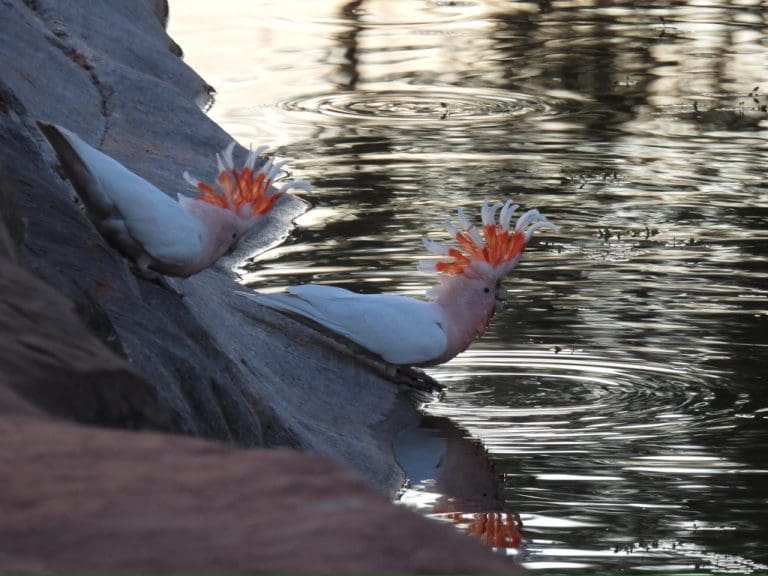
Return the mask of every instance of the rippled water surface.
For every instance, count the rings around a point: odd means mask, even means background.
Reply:
[[[360,291],[422,294],[432,278],[415,272],[422,234],[439,235],[443,218],[459,206],[478,207],[484,198],[513,198],[526,207],[538,207],[562,229],[558,234],[539,234],[506,284],[511,293],[508,307],[468,352],[429,373],[449,387],[443,397],[426,408],[483,443],[491,471],[503,480],[496,504],[432,506],[431,512],[470,531],[507,533],[506,540],[488,542],[517,553],[520,562],[533,570],[768,571],[768,461],[768,361],[768,9],[759,2],[679,1],[635,8],[634,3],[388,0],[175,1],[171,6],[171,31],[189,61],[219,92],[210,115],[242,142],[268,143],[293,159],[294,175],[314,183],[314,206],[285,245],[257,258],[243,279],[261,290],[311,281],[341,285]],[[433,478],[423,477],[404,498],[416,501],[437,489]],[[443,425],[430,438],[451,442]]]

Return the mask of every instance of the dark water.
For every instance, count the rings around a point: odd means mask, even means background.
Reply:
[[[508,308],[468,352],[429,373],[449,387],[443,398],[426,408],[431,415],[446,416],[486,447],[491,471],[503,480],[498,511],[522,521],[519,559],[527,568],[566,571],[629,570],[767,571],[768,461],[768,361],[768,6],[758,2],[674,2],[634,7],[634,3],[465,1],[286,1],[194,3],[173,2],[171,30],[193,65],[220,91],[211,115],[243,142],[270,143],[294,159],[294,175],[313,182],[315,208],[285,245],[257,259],[243,280],[261,290],[307,282],[330,283],[365,292],[423,293],[431,278],[414,271],[423,233],[439,233],[443,218],[460,205],[474,209],[484,200],[511,197],[526,207],[537,207],[562,228],[559,234],[540,235],[506,285],[511,293]],[[456,503],[452,520],[471,530],[475,517]],[[418,478],[410,496],[434,492],[434,479]]]

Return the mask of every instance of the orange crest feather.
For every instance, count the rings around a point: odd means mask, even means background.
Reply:
[[[526,245],[525,233],[513,230],[503,231],[499,225],[482,226],[485,245],[479,244],[465,232],[457,232],[455,239],[462,249],[450,248],[447,255],[454,259],[449,262],[440,261],[435,264],[437,271],[453,275],[463,274],[466,268],[474,263],[484,262],[494,268],[500,265],[517,259],[524,252]]]
[[[419,263],[419,268],[424,271],[435,271],[455,276],[466,274],[471,267],[473,273],[493,276],[500,279],[515,267],[526,247],[534,231],[544,227],[557,230],[538,210],[528,210],[519,217],[513,227],[510,226],[512,216],[519,207],[508,200],[505,204],[498,203],[490,206],[486,201],[481,208],[482,226],[479,228],[469,222],[462,209],[458,209],[458,219],[462,229],[457,229],[448,219],[444,225],[457,244],[457,247],[448,247],[434,240],[424,239],[424,245],[430,251],[444,257],[450,260],[424,261]],[[497,223],[495,214],[501,209]]]
[[[233,154],[235,144],[234,140],[222,153],[216,155],[219,170],[219,174],[214,184],[203,183],[184,172],[184,177],[199,193],[198,200],[226,210],[234,211],[240,218],[246,219],[266,215],[287,188],[299,188],[311,193],[311,189],[308,183],[301,181],[288,181],[278,190],[271,185],[280,174],[282,166],[286,164],[286,159],[275,163],[274,158],[262,163],[258,169],[254,169],[256,165],[258,156],[266,147],[250,150],[242,169],[234,167]]]
[[[246,166],[241,170],[230,168],[221,171],[216,182],[216,189],[202,182],[197,182],[196,187],[201,193],[199,199],[221,208],[233,210],[239,214],[241,210],[246,204],[250,205],[250,216],[260,216],[269,212],[281,195],[280,191],[269,195],[269,190],[272,182],[263,171],[254,172],[250,167]]]

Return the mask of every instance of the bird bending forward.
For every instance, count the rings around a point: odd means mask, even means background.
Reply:
[[[179,195],[174,199],[112,158],[87,144],[75,134],[62,127],[42,122],[37,123],[56,153],[65,173],[85,205],[88,215],[104,238],[126,257],[134,261],[142,275],[153,278],[162,275],[188,277],[214,264],[236,244],[239,239],[270,211],[277,200],[289,188],[296,187],[309,191],[308,183],[288,181],[279,190],[272,185],[285,162],[266,161],[256,170],[256,161],[263,148],[250,152],[242,169],[235,168],[233,160],[234,141],[220,154],[216,155],[220,175],[213,186],[198,181],[185,172],[183,178],[195,188],[197,197]]]
[[[428,301],[392,294],[361,294],[337,287],[311,284],[289,287],[285,293],[265,295],[241,292],[247,297],[263,305],[308,319],[356,343],[391,364],[406,366],[428,366],[446,362],[464,350],[478,337],[484,333],[493,316],[503,305],[502,279],[516,266],[533,233],[541,228],[558,229],[536,210],[525,211],[511,227],[511,218],[519,207],[508,201],[491,205],[485,202],[481,210],[482,224],[480,228],[469,222],[462,209],[458,210],[459,230],[448,219],[444,225],[458,245],[451,247],[426,238],[422,241],[427,249],[442,258],[436,260],[420,262],[419,269],[439,274],[439,283],[427,291]]]

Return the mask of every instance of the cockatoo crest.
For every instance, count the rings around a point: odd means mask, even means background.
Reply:
[[[457,243],[458,247],[449,247],[437,241],[424,238],[423,243],[430,252],[443,256],[448,256],[449,260],[421,261],[418,268],[423,271],[442,273],[451,276],[483,277],[489,280],[501,280],[515,267],[534,232],[545,227],[558,231],[556,227],[535,209],[526,211],[517,220],[513,229],[510,220],[519,207],[509,199],[506,203],[496,203],[490,206],[486,200],[481,208],[481,219],[482,225],[480,229],[469,221],[462,208],[458,208],[457,215],[461,229],[457,229],[448,218],[445,222],[445,228]],[[495,214],[501,209],[497,223]]]
[[[272,186],[274,180],[280,174],[281,168],[289,162],[285,160],[275,162],[272,157],[255,170],[256,161],[259,155],[268,147],[264,146],[250,150],[242,169],[237,169],[234,164],[233,153],[236,142],[232,141],[222,153],[216,155],[219,174],[213,186],[202,182],[184,172],[183,177],[201,194],[196,200],[203,201],[217,207],[232,211],[244,220],[265,215],[270,211],[275,203],[288,188],[301,188],[309,192],[311,191],[307,183],[299,181],[287,181],[279,190]]]

